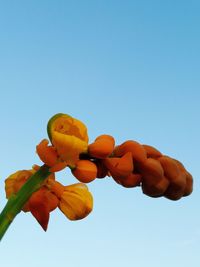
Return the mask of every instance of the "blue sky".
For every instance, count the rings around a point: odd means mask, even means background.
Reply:
[[[106,133],[113,135],[118,144],[130,138],[156,147],[164,153],[180,160],[193,175],[195,183],[193,195],[175,202],[163,198],[152,199],[142,194],[141,189],[126,189],[119,186],[110,179],[96,180],[89,185],[94,197],[94,211],[87,219],[77,222],[70,222],[58,211],[52,213],[48,231],[44,233],[31,215],[21,213],[12,224],[1,244],[1,265],[6,267],[45,266],[52,267],[61,265],[77,267],[104,266],[174,267],[199,266],[200,217],[199,212],[199,152],[200,80],[199,76],[200,64],[199,1],[189,0],[149,1],[145,0],[119,1],[108,0],[96,1],[37,1],[20,1],[1,0],[0,5],[0,63],[1,131],[0,144],[1,148],[0,181],[0,209],[5,206],[4,180],[8,175],[20,169],[29,169],[34,163],[41,164],[35,152],[35,146],[41,139],[46,137],[46,123],[53,114],[60,112],[67,113],[81,120],[87,125],[91,143],[98,134]],[[68,170],[58,173],[58,180],[67,184],[76,182]]]

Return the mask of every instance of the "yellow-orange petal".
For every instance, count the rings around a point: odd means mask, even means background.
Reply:
[[[76,167],[72,170],[73,175],[81,182],[86,183],[88,183],[94,180],[97,176],[97,168],[96,164],[89,160],[80,160],[76,163]]]
[[[141,163],[145,161],[147,158],[147,154],[143,146],[137,142],[132,140],[128,140],[123,143],[115,148],[114,151],[114,156],[119,157],[124,155],[125,153],[130,152],[132,153],[132,156],[134,160]]]
[[[109,135],[101,135],[96,138],[95,142],[91,143],[88,147],[88,154],[92,157],[100,159],[103,159],[107,157],[112,153],[114,149],[115,141],[113,137]]]
[[[8,198],[13,194],[18,192],[21,187],[28,179],[32,174],[32,172],[27,170],[21,170],[12,174],[8,177],[7,177],[5,181],[5,185],[6,197]]]
[[[82,153],[88,152],[87,151],[88,146],[87,142],[84,141],[80,139],[75,136],[71,135],[66,135],[55,131],[55,132],[52,133],[52,142],[56,149],[58,154],[62,160],[66,162],[68,165],[73,166],[74,166],[79,159],[79,155]]]
[[[79,154],[87,152],[88,144],[88,140],[87,129],[85,125],[80,121],[66,114],[59,113],[52,117],[49,121],[47,127],[48,134],[51,141],[53,145],[56,149],[56,151],[62,161],[64,161],[69,165],[73,167],[79,159]]]
[[[93,198],[86,185],[80,183],[68,186],[65,187],[65,190],[61,197],[59,206],[60,210],[64,213],[67,218],[71,220],[79,220],[84,218],[92,211],[93,205]]]
[[[47,131],[50,139],[52,142],[53,137],[53,133],[56,132],[66,135],[74,136],[83,141],[87,143],[88,143],[88,139],[87,128],[84,123],[79,120],[74,118],[67,114],[59,113],[55,115],[49,120],[47,127]]]
[[[62,194],[63,194],[64,190],[65,190],[65,186],[58,182],[59,181],[49,180],[47,184],[47,186],[51,192],[53,192],[57,197],[58,198],[60,199]]]

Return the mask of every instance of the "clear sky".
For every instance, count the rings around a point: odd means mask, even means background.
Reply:
[[[166,1],[152,0],[127,0],[123,1],[113,0],[90,1],[36,0],[23,1],[0,0],[0,103],[1,125],[0,144],[1,150],[0,175],[0,209],[5,206],[4,180],[9,174],[21,169],[29,169],[34,163],[41,164],[35,152],[35,146],[42,138],[46,138],[46,123],[53,114],[60,112],[67,113],[81,120],[87,125],[91,143],[98,134],[106,133],[113,135],[118,144],[130,138],[156,147],[164,153],[180,160],[193,175],[195,183],[194,191],[191,196],[175,202],[163,198],[152,199],[144,195],[140,189],[126,189],[119,186],[111,179],[97,180],[88,185],[94,196],[94,212],[83,221],[73,222],[68,220],[58,211],[52,213],[48,230],[45,234],[30,214],[20,213],[9,229],[0,246],[0,265],[6,267],[45,267],[65,266],[80,267],[120,266],[157,267],[198,267],[200,260],[199,248],[200,238],[199,188],[200,112],[200,29],[200,0],[170,0]],[[58,173],[58,180],[67,184],[76,182],[68,170]]]

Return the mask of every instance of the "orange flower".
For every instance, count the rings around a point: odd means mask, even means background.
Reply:
[[[88,140],[87,129],[85,125],[80,121],[68,115],[59,113],[61,114],[57,114],[50,119],[48,123],[47,129],[49,137],[59,156],[61,160],[65,161],[69,165],[73,167],[79,159],[79,154],[87,152],[88,144]]]
[[[56,149],[52,146],[48,146],[49,141],[46,139],[42,140],[36,147],[37,154],[38,154],[40,158],[47,166],[51,167],[50,170],[52,172],[60,171],[60,170],[64,169],[67,165],[67,163],[63,161],[59,158],[59,156],[56,151]]]
[[[75,177],[81,182],[86,183],[88,183],[94,180],[97,176],[97,168],[96,164],[89,160],[79,160],[76,164],[75,168],[72,169],[72,172]]]
[[[59,205],[60,210],[64,213],[67,218],[71,220],[79,220],[84,218],[92,211],[93,207],[93,198],[86,185],[82,183],[79,183],[67,186],[63,186],[61,183],[51,181],[49,185],[52,191],[56,194],[59,199],[60,200]]]
[[[58,200],[56,196],[50,192],[46,186],[47,181],[53,181],[55,178],[54,174],[53,174],[49,176],[49,178],[44,182],[44,186],[41,187],[38,191],[34,192],[24,206],[22,210],[25,212],[31,211],[32,214],[37,220],[45,231],[46,231],[49,219],[49,213],[53,210],[58,206]],[[30,177],[31,175],[35,173],[35,169],[31,169],[33,170],[24,170],[18,171],[8,177],[5,181],[6,198],[11,198],[12,194],[16,194]],[[33,167],[37,169],[38,165]]]
[[[109,135],[101,135],[97,137],[93,143],[89,145],[88,150],[89,155],[95,158],[103,159],[107,157],[112,153],[114,149],[115,141],[113,137]]]

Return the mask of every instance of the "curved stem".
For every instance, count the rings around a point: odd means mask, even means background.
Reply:
[[[51,173],[48,166],[44,165],[37,171],[37,172],[32,175],[16,194],[12,195],[8,200],[6,205],[0,215],[0,241],[10,225],[16,216],[21,210],[25,204],[32,194],[34,192],[38,190],[42,185],[44,181]]]

